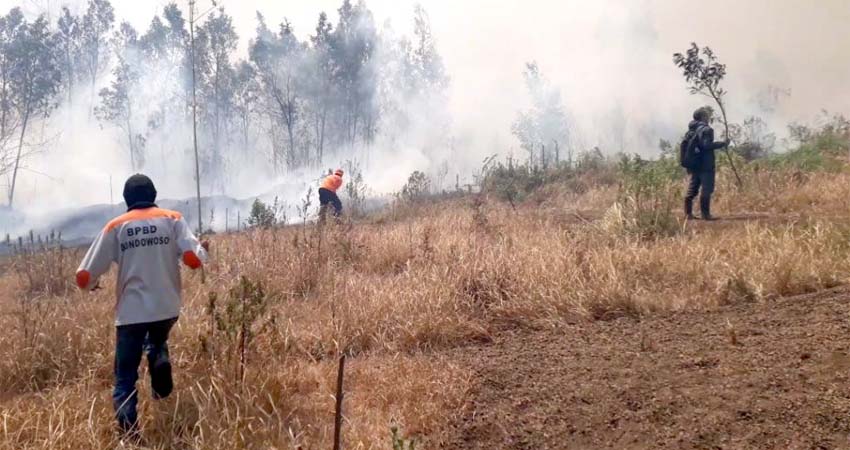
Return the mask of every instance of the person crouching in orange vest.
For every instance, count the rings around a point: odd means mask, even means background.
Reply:
[[[320,212],[320,220],[323,220],[327,209],[328,205],[332,206],[334,210],[333,214],[335,218],[339,218],[342,212],[342,204],[336,192],[341,186],[343,182],[342,178],[344,173],[342,169],[337,169],[334,173],[327,176],[322,180],[319,190]]]

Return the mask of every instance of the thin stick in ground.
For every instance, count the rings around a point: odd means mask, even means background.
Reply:
[[[341,446],[342,410],[343,399],[344,395],[343,386],[345,362],[345,355],[343,354],[339,360],[339,364],[337,380],[335,417],[334,442],[333,450],[340,450]]]

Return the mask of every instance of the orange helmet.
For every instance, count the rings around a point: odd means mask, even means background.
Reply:
[[[336,175],[340,177],[342,177],[344,173],[342,169],[337,169],[334,173],[334,175]]]

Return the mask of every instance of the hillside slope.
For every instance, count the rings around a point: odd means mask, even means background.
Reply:
[[[393,427],[423,448],[847,448],[849,396],[845,383],[848,290],[829,291],[850,284],[850,167],[843,164],[829,170],[750,165],[741,167],[748,183],[739,190],[722,171],[715,210],[721,222],[683,221],[678,208],[684,179],[669,159],[650,163],[632,158],[581,172],[566,167],[547,173],[506,168],[479,194],[400,199],[382,211],[322,227],[311,223],[212,235],[212,255],[204,275],[184,273],[184,305],[169,343],[176,378],[174,395],[164,402],[152,401],[147,382],[140,382],[142,432],[151,449],[213,450],[332,447],[337,360],[346,354],[343,448],[390,448]],[[0,450],[116,448],[110,391],[113,381],[115,276],[107,275],[97,293],[78,292],[72,281],[82,250],[54,248],[6,259],[0,275],[0,395]]]

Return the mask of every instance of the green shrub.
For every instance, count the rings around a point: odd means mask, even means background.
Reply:
[[[276,294],[269,293],[261,281],[253,281],[242,275],[238,283],[229,290],[222,309],[218,303],[218,295],[214,292],[209,293],[206,313],[210,320],[211,329],[208,338],[202,338],[203,345],[207,347],[212,344],[213,335],[221,337],[228,350],[227,355],[237,360],[236,370],[237,378],[240,382],[244,380],[247,363],[248,353],[255,336],[268,326],[273,325],[274,316],[269,322],[262,323],[270,306],[277,298]]]
[[[839,172],[845,164],[842,159],[850,150],[850,145],[846,139],[836,135],[830,134],[823,135],[819,134],[810,141],[803,144],[796,149],[780,154],[773,155],[765,160],[766,166],[773,169],[791,169],[809,172],[823,171],[832,172]]]
[[[576,182],[580,173],[571,167],[569,163],[558,163],[545,168],[523,164],[517,165],[509,160],[508,164],[496,163],[487,168],[482,181],[482,192],[494,195],[498,199],[510,202],[514,206],[519,202],[524,201],[528,196],[549,183],[562,182],[578,186]]]
[[[527,165],[506,165],[499,163],[490,168],[484,176],[482,186],[482,191],[488,193],[493,194],[498,198],[502,200],[508,201],[513,205],[523,200],[527,195],[541,187],[545,182],[544,171],[531,168]]]
[[[674,158],[663,158],[652,161],[646,160],[637,155],[621,155],[618,166],[621,182],[617,205],[610,211],[607,220],[609,226],[615,225],[621,232],[643,239],[653,239],[670,236],[679,232],[681,228],[673,210],[673,205],[678,204],[681,193],[682,170]]]
[[[251,227],[270,228],[276,225],[278,221],[278,210],[280,209],[277,198],[275,198],[274,204],[270,206],[258,199],[253,202],[248,220],[248,225]]]
[[[599,170],[605,168],[609,161],[602,153],[598,147],[594,147],[592,150],[579,153],[577,158],[575,167],[578,172],[585,172]]]
[[[845,166],[847,157],[850,152],[850,122],[844,116],[838,115],[831,116],[825,113],[825,118],[821,119],[822,124],[818,127],[813,127],[793,123],[788,127],[791,141],[797,144],[796,149],[780,154],[774,155],[767,159],[766,164],[767,168],[779,168],[813,172],[820,171],[839,172]]]

